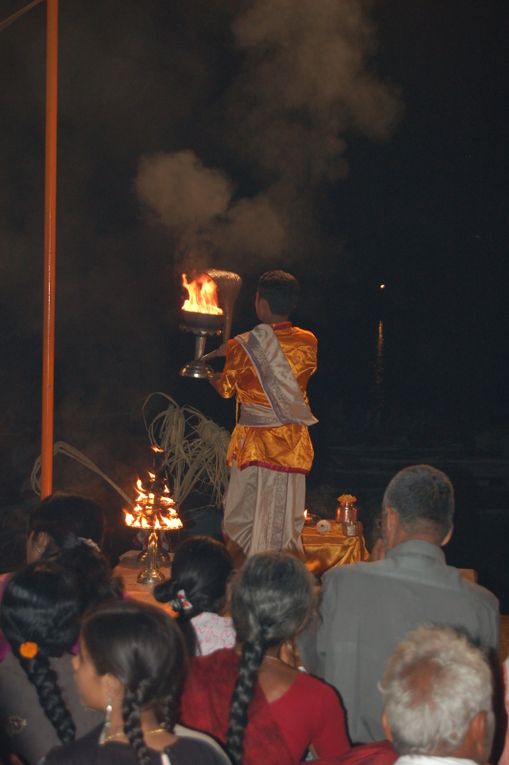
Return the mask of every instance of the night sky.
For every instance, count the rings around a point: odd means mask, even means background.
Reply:
[[[234,406],[218,400],[205,383],[179,379],[178,368],[193,355],[193,339],[178,331],[179,272],[208,265],[239,272],[244,279],[233,328],[241,332],[256,322],[252,302],[258,273],[280,266],[296,273],[302,284],[302,301],[294,320],[319,334],[321,367],[310,391],[321,424],[315,438],[322,445],[367,441],[419,445],[461,443],[467,452],[483,444],[500,450],[508,422],[506,329],[508,4],[491,0],[393,1],[329,0],[175,0],[102,0],[96,3],[61,0],[60,27],[57,346],[55,439],[73,443],[122,482],[138,469],[147,449],[140,404],[151,391],[163,390],[230,427]],[[41,4],[0,34],[0,299],[2,363],[0,441],[4,498],[16,493],[38,453],[42,303],[45,4]],[[383,385],[373,385],[379,320],[384,332]],[[0,0],[0,21],[23,5],[22,0]]]

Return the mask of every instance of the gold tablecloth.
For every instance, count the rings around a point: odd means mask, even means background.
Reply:
[[[331,520],[331,530],[325,533],[318,532],[313,524],[304,526],[301,536],[306,558],[306,565],[309,570],[316,575],[320,575],[330,568],[367,560],[369,556],[362,536],[347,536],[338,524]]]

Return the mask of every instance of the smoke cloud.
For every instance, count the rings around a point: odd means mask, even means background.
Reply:
[[[256,0],[231,22],[235,45],[241,56],[241,66],[223,96],[224,118],[215,129],[236,158],[239,171],[235,180],[218,168],[204,168],[197,156],[188,151],[142,158],[136,184],[140,200],[156,211],[162,223],[179,233],[181,250],[193,251],[201,260],[207,252],[214,262],[232,266],[252,255],[275,264],[280,257],[298,259],[318,244],[323,252],[335,245],[316,230],[316,192],[320,185],[344,177],[348,171],[346,157],[348,135],[357,133],[378,141],[389,138],[401,107],[395,89],[378,78],[371,67],[371,59],[376,50],[376,36],[361,0],[297,0]],[[233,196],[233,189],[247,180],[259,190],[253,195]],[[314,243],[307,237],[313,231]]]

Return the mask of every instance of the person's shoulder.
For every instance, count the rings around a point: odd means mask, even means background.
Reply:
[[[336,689],[323,680],[305,672],[299,671],[295,684],[301,691],[305,693],[309,701],[320,699],[323,701],[339,702],[338,693]]]
[[[344,581],[351,583],[357,581],[362,581],[367,577],[383,575],[387,570],[392,568],[393,564],[388,559],[376,561],[366,561],[348,565],[336,567],[328,570],[324,575],[323,579],[326,584],[342,583]]]
[[[499,611],[499,600],[491,591],[475,582],[469,581],[462,575],[460,570],[456,569],[460,576],[460,581],[462,589],[471,597],[473,601],[477,602],[497,611]]]
[[[95,760],[94,756],[98,747],[99,737],[102,729],[102,725],[91,730],[87,734],[71,743],[60,746],[53,749],[47,754],[43,761],[45,765],[81,765],[79,764],[87,765]]]
[[[199,677],[204,678],[217,676],[217,673],[222,673],[233,666],[238,664],[238,656],[233,648],[223,648],[206,655],[199,655],[192,658],[189,665],[189,672],[195,677]]]
[[[318,342],[317,338],[314,333],[309,330],[304,329],[296,326],[292,326],[292,330],[294,334],[298,335],[301,340],[311,345],[316,346]]]

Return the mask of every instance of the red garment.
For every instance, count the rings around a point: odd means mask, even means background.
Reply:
[[[336,693],[331,687],[311,676],[299,672],[291,686],[279,699],[269,704],[258,685],[249,709],[249,719],[244,738],[244,765],[279,765],[299,763],[309,746],[313,746],[318,758],[336,758],[350,750],[343,709]],[[221,742],[226,743],[231,698],[237,678],[239,658],[233,649],[225,649],[207,656],[194,658],[191,663],[182,699],[182,722],[186,725],[211,734]]]
[[[385,740],[381,741],[371,742],[352,747],[351,750],[336,761],[336,765],[393,765],[399,756],[395,749],[389,741]]]

